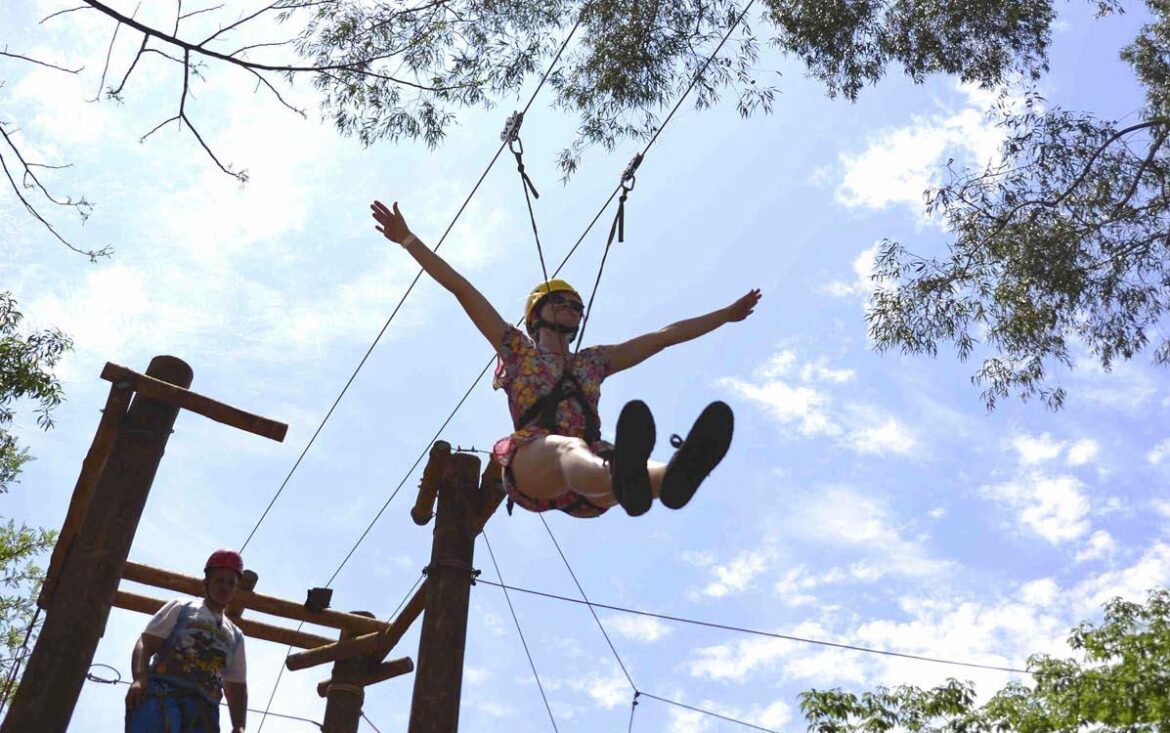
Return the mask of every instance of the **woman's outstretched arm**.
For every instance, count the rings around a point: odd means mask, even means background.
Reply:
[[[637,337],[623,343],[610,347],[610,374],[632,367],[666,348],[704,335],[727,323],[742,321],[752,313],[762,296],[760,289],[753,289],[730,305],[704,315],[674,323],[660,330]]]
[[[497,350],[509,325],[476,288],[445,261],[418,239],[409,229],[395,201],[391,210],[378,200],[371,205],[374,219],[378,222],[377,230],[389,240],[402,246],[434,280],[454,295],[478,329]]]

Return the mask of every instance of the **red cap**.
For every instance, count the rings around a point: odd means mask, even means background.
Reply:
[[[238,574],[242,575],[244,567],[242,558],[238,552],[230,549],[219,549],[212,553],[209,557],[205,565],[204,571],[205,573],[214,568],[224,568],[232,570]]]

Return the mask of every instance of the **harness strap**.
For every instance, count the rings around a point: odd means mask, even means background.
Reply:
[[[585,398],[583,388],[566,367],[560,379],[549,392],[536,400],[517,420],[515,424],[516,430],[534,424],[551,432],[556,433],[556,414],[559,404],[569,399],[575,400],[580,406],[585,416],[585,441],[592,445],[600,440],[600,418]]]

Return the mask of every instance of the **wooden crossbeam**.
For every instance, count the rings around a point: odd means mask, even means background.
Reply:
[[[115,383],[126,382],[137,393],[194,412],[221,423],[280,442],[284,440],[288,428],[286,424],[247,412],[191,391],[134,371],[126,367],[107,362],[101,373],[101,378]]]
[[[302,604],[245,590],[239,590],[232,604],[233,608],[247,609],[313,624],[339,629],[345,629],[359,634],[382,631],[390,627],[387,623],[363,616],[332,610],[317,612],[306,610]],[[127,561],[123,566],[122,579],[199,597],[204,593],[202,579],[173,572],[143,564]],[[334,640],[324,639],[323,644],[332,644]]]
[[[328,638],[284,628],[248,619],[240,619],[233,621],[246,636],[293,646],[304,649],[313,649],[332,642]],[[153,615],[165,605],[165,601],[119,590],[115,595],[113,606],[127,610]]]

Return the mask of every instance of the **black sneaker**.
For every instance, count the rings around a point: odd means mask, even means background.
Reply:
[[[727,404],[717,400],[706,407],[695,422],[684,441],[676,435],[671,436],[671,444],[678,449],[667,465],[660,493],[660,500],[666,506],[673,509],[679,509],[688,503],[701,483],[721,461],[728,451],[732,438],[734,423],[733,412]]]
[[[653,499],[647,465],[648,460],[656,439],[656,432],[653,417],[647,405],[639,400],[632,400],[623,407],[617,423],[613,456],[610,462],[612,492],[617,500],[630,516],[639,516],[649,510]]]

